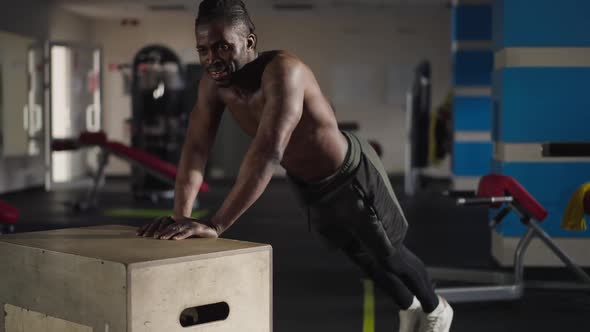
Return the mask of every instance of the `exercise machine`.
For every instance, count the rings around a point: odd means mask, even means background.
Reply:
[[[122,143],[108,140],[106,134],[102,132],[84,132],[76,139],[67,139],[53,140],[52,145],[53,149],[57,151],[71,150],[88,147],[99,147],[99,159],[98,168],[93,177],[93,184],[85,199],[75,204],[75,209],[84,210],[98,207],[98,193],[101,186],[105,180],[105,169],[111,155],[129,163],[133,166],[165,183],[170,186],[174,187],[177,169],[173,164],[162,160],[155,156],[142,150],[128,146]],[[200,188],[200,192],[209,192],[209,185],[204,181]],[[158,196],[154,196],[151,200],[156,201]]]
[[[432,268],[427,269],[434,280],[447,280],[486,284],[481,286],[437,288],[436,292],[451,302],[471,302],[505,300],[515,300],[522,297],[526,288],[556,289],[563,290],[590,290],[590,276],[573,261],[552,239],[541,227],[540,223],[547,217],[548,212],[530,193],[513,178],[505,175],[495,174],[490,174],[481,178],[477,191],[473,197],[457,197],[457,205],[482,205],[498,209],[498,213],[490,222],[490,228],[500,224],[509,213],[514,212],[519,216],[521,222],[527,227],[527,231],[520,240],[514,255],[513,271],[509,273],[497,271],[485,271],[464,269]],[[578,279],[579,283],[565,282],[535,281],[525,279],[524,258],[530,242],[536,237],[555,254]]]

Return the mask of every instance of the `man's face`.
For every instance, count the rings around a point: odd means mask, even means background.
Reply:
[[[197,51],[199,55],[201,63],[205,68],[208,74],[218,85],[225,86],[229,84],[233,73],[242,68],[249,60],[249,52],[252,51],[252,47],[249,48],[249,38],[239,26],[233,26],[229,25],[222,20],[213,20],[215,21],[200,24],[196,26],[196,33]]]

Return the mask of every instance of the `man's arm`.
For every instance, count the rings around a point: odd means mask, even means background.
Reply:
[[[138,236],[160,238],[174,230],[178,230],[166,238],[178,233],[178,239],[187,237],[196,232],[202,236],[215,237],[215,231],[205,225],[197,224],[196,229],[189,229],[185,226],[192,213],[192,208],[198,192],[203,181],[203,175],[209,152],[215,138],[224,107],[223,103],[218,99],[216,89],[213,82],[205,75],[199,85],[199,98],[190,116],[188,129],[182,151],[175,183],[175,198],[174,209],[172,217],[162,217],[140,227],[137,232]]]
[[[299,62],[293,59],[278,59],[271,63],[263,75],[262,82],[262,87],[266,102],[264,108],[256,134],[242,162],[236,182],[220,208],[211,220],[211,224],[220,234],[228,228],[258,199],[265,189],[273,175],[274,167],[281,162],[284,151],[288,144],[292,133],[301,118],[303,105],[304,87],[302,80],[304,67]]]
[[[182,151],[175,184],[175,196],[173,218],[178,219],[191,216],[193,206],[199,190],[203,181],[203,175],[211,147],[213,144],[221,119],[224,107],[223,103],[218,99],[214,84],[208,77],[204,76],[199,85],[199,98],[190,116],[186,139]]]

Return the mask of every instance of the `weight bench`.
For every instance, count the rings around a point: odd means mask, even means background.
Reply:
[[[433,279],[489,284],[484,286],[476,286],[437,288],[436,292],[451,302],[465,302],[507,300],[514,300],[522,297],[525,288],[531,288],[571,290],[590,290],[590,276],[576,264],[572,260],[551,238],[539,225],[548,215],[546,209],[512,177],[496,174],[485,175],[480,181],[476,196],[457,198],[457,205],[483,205],[501,209],[497,215],[490,221],[490,227],[495,227],[511,212],[517,213],[521,221],[528,229],[526,233],[520,240],[515,253],[512,273],[463,269],[435,268],[428,269]],[[577,278],[581,282],[575,283],[540,281],[524,281],[524,259],[528,246],[534,237],[539,238],[566,266]]]
[[[93,178],[93,185],[85,200],[80,202],[76,203],[76,208],[83,210],[96,207],[98,202],[98,192],[99,188],[104,181],[104,172],[110,156],[112,155],[123,160],[168,184],[174,186],[177,172],[177,168],[172,164],[162,160],[155,156],[142,150],[128,146],[122,143],[108,140],[106,134],[99,132],[91,133],[86,131],[80,135],[78,139],[53,139],[51,148],[55,151],[64,151],[87,147],[100,147],[98,169]],[[209,192],[209,185],[204,181],[200,188],[200,192]]]
[[[15,225],[18,221],[20,217],[20,212],[14,207],[3,201],[0,201],[0,234],[6,233],[10,233],[14,232]]]

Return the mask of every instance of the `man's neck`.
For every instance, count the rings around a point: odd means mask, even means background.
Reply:
[[[260,81],[262,74],[264,70],[265,64],[259,53],[255,52],[252,56],[250,60],[238,71],[236,73],[232,81],[231,86],[239,90],[244,91],[249,91],[256,90],[260,85]]]
[[[254,51],[253,55],[251,57],[248,62],[249,63],[254,61],[259,57],[259,53],[258,51]]]

